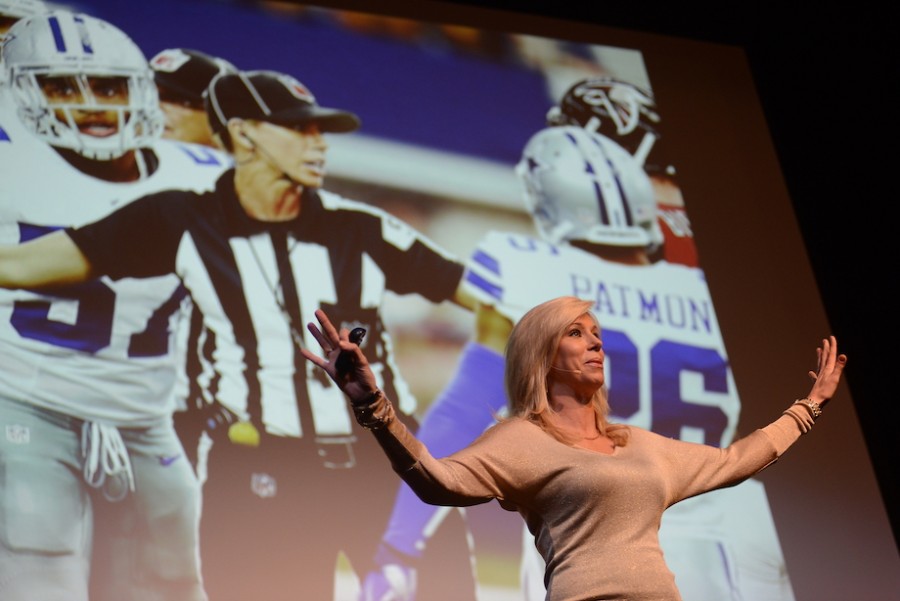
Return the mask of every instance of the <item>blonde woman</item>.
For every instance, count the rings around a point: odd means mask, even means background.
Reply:
[[[337,331],[322,311],[315,313],[321,327],[309,323],[309,329],[323,349],[324,358],[304,349],[303,356],[326,371],[349,398],[359,423],[372,431],[398,473],[427,504],[466,506],[497,500],[504,509],[519,512],[535,537],[535,543],[546,564],[547,599],[572,601],[602,599],[655,600],[681,600],[674,578],[664,560],[657,534],[663,512],[676,502],[711,490],[737,484],[774,462],[803,434],[809,431],[839,384],[847,356],[838,353],[834,336],[822,341],[812,387],[807,396],[793,403],[772,423],[723,449],[668,438],[637,427],[609,423],[600,324],[590,311],[591,303],[571,297],[561,297],[536,306],[515,325],[506,349],[506,388],[511,403],[510,417],[499,422],[466,448],[445,458],[436,460],[396,417],[392,405],[378,388],[376,378],[346,330]],[[353,359],[347,369],[336,368],[339,355]]]

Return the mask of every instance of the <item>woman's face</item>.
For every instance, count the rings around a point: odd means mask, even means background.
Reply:
[[[278,125],[260,120],[247,128],[252,130],[253,141],[274,172],[283,174],[305,187],[316,188],[322,187],[326,173],[326,156],[329,145],[316,123],[310,123],[294,127]]]
[[[578,388],[590,388],[597,389],[604,384],[604,355],[599,327],[590,314],[584,314],[569,325],[560,341],[551,369],[550,379],[555,382],[566,383]]]

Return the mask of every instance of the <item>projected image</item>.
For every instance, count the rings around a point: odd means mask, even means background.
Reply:
[[[0,526],[0,589],[3,599],[120,599],[534,601],[545,598],[543,561],[520,516],[492,503],[461,509],[425,505],[397,478],[372,435],[357,424],[342,392],[298,352],[319,345],[305,327],[320,307],[340,326],[367,329],[362,347],[386,394],[437,457],[450,454],[472,441],[504,414],[503,350],[512,327],[530,307],[563,294],[590,300],[601,323],[613,422],[632,424],[674,438],[724,447],[737,437],[740,402],[678,180],[679,151],[666,137],[665,96],[655,90],[640,50],[285,3],[164,0],[47,2],[0,3],[0,17],[13,24],[3,45],[0,103],[0,243],[9,245],[45,237],[47,253],[28,268],[59,276],[55,288],[0,290],[0,456],[3,522]],[[685,600],[794,599],[763,485],[755,480],[676,504],[665,514],[659,540]],[[74,260],[71,239],[90,264]]]

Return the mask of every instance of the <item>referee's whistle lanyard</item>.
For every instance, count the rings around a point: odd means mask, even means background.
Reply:
[[[297,243],[296,239],[289,242],[286,231],[282,229],[274,229],[269,232],[277,267],[277,280],[274,281],[264,266],[255,245],[256,240],[248,238],[248,245],[257,267],[283,317],[287,323],[292,340],[297,349],[304,348],[303,338],[295,324],[299,322],[299,296],[290,263],[290,254]],[[318,453],[326,467],[337,469],[353,467],[356,463],[352,445],[356,440],[355,435],[316,437]],[[261,442],[261,434],[262,426],[260,401],[249,401],[248,411],[250,419],[237,421],[228,427],[228,439],[234,444],[251,447],[258,447]],[[308,403],[299,403],[301,419],[304,423],[313,424],[314,420]],[[323,377],[323,385],[333,385],[329,378]],[[320,370],[316,370],[317,377]]]

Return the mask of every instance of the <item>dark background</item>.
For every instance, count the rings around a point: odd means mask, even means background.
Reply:
[[[492,0],[454,2],[741,47],[747,57],[833,333],[838,337],[841,350],[849,356],[846,380],[855,403],[886,506],[891,517],[895,540],[900,539],[900,501],[896,463],[898,392],[891,387],[899,366],[896,360],[898,343],[897,258],[893,176],[897,166],[897,122],[900,104],[896,23],[882,11],[864,3],[842,4],[822,3],[809,11],[796,8],[767,9],[755,3],[694,6],[679,3],[613,2],[571,3],[549,0],[515,3]]]

